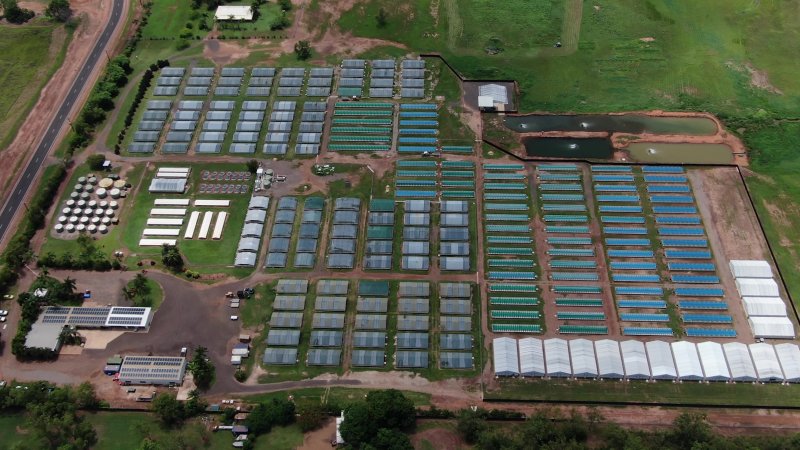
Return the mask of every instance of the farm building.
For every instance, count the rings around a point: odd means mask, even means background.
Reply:
[[[186,368],[186,357],[159,356],[127,356],[123,359],[117,379],[120,384],[127,385],[137,384],[142,385],[155,385],[176,386],[182,384]]]
[[[249,5],[220,5],[215,12],[215,20],[220,21],[253,21],[253,11]]]
[[[495,370],[495,376],[502,376],[506,377],[519,375],[519,358],[516,339],[503,337],[501,338],[495,338],[493,342],[493,346]]]

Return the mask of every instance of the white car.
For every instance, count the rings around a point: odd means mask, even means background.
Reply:
[[[6,322],[6,316],[0,316],[0,323],[5,322]]]
[[[0,310],[0,316],[7,316],[9,313],[9,311],[5,310]]]
[[[231,315],[230,318],[230,320],[235,321],[237,321],[239,317],[237,316],[239,315]]]

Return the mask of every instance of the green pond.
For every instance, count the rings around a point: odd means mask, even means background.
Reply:
[[[729,146],[722,144],[701,144],[679,143],[654,143],[639,142],[628,145],[627,150],[630,154],[632,161],[649,163],[722,164],[731,164],[734,160],[732,150]]]
[[[714,135],[718,130],[715,122],[707,118],[699,117],[656,117],[639,114],[607,115],[598,114],[594,115],[537,115],[507,116],[504,120],[505,126],[519,133],[532,132],[564,131],[573,132],[583,131],[590,132],[620,132],[636,134],[642,133],[672,135]]]

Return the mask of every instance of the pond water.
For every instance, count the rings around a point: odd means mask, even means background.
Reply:
[[[541,115],[507,116],[504,121],[505,125],[509,128],[519,133],[530,132],[565,131],[574,132],[580,131],[595,132],[613,132],[662,134],[689,135],[714,135],[718,130],[715,122],[707,118],[679,117],[653,117],[640,114],[610,115],[601,115]]]
[[[535,157],[574,158],[608,159],[612,157],[613,153],[613,148],[609,139],[602,138],[524,138],[523,141],[528,156]]]
[[[730,164],[734,160],[731,147],[723,144],[697,144],[675,143],[650,143],[640,142],[631,144],[626,148],[632,159],[639,162],[658,163],[716,164]]]

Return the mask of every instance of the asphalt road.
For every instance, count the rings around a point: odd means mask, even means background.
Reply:
[[[105,48],[120,22],[124,5],[124,0],[113,0],[110,19],[76,78],[58,110],[56,116],[50,124],[43,138],[35,150],[32,158],[18,178],[0,214],[0,242],[4,237],[22,203],[25,196],[32,186],[37,174],[53,146],[57,143],[56,139],[68,116],[96,65],[104,55]]]

